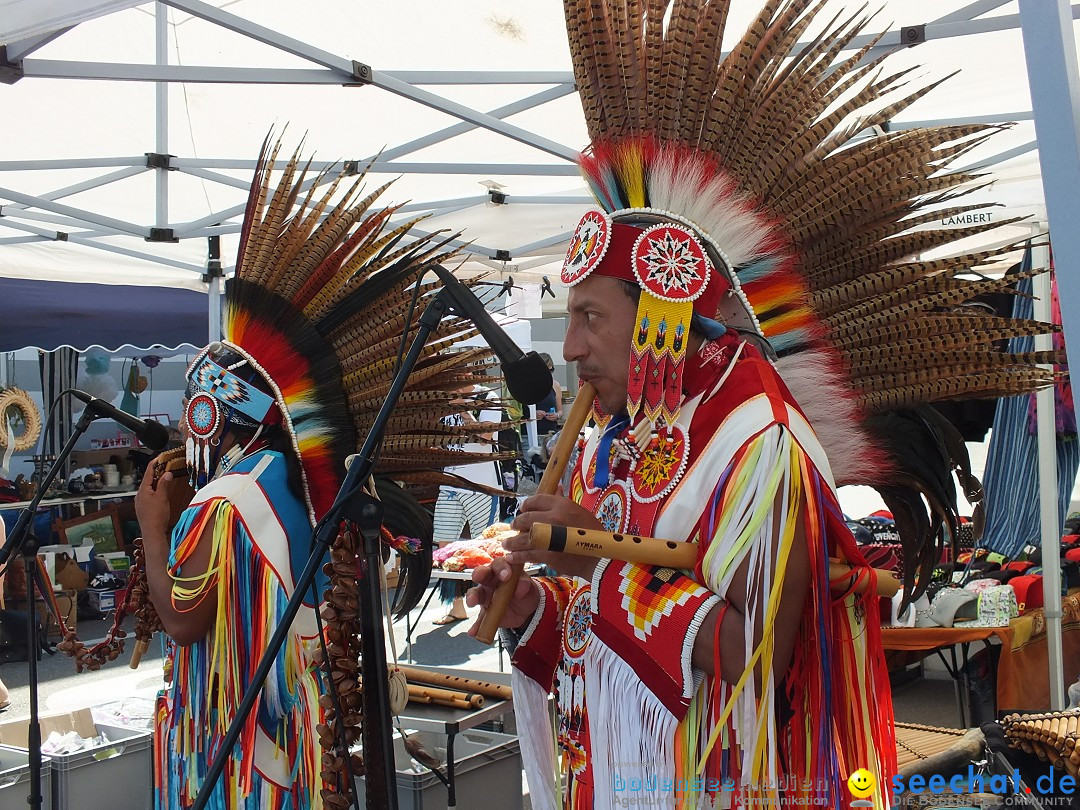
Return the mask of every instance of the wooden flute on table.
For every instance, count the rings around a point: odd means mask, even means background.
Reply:
[[[691,569],[697,564],[698,544],[595,530],[573,528],[537,523],[531,527],[530,538],[534,547],[538,549],[683,569]],[[864,594],[869,588],[869,577],[858,577],[859,569],[842,562],[830,559],[829,572],[832,590],[843,592],[851,586],[851,578],[855,576],[854,590]],[[876,574],[876,591],[880,596],[891,597],[900,589],[901,583],[889,570],[873,569]]]
[[[447,672],[437,672],[400,664],[396,665],[405,675],[410,682],[422,683],[458,691],[464,693],[472,693],[499,700],[507,700],[512,698],[512,690],[510,686],[468,678]]]
[[[424,684],[415,684],[409,683],[408,688],[409,700],[418,703],[431,703],[463,709],[478,709],[483,707],[485,700],[482,695],[438,688]]]
[[[588,418],[596,392],[592,385],[586,382],[579,388],[554,449],[551,453],[536,494],[555,494],[580,431]],[[516,588],[523,566],[515,565],[512,569],[510,578],[497,587],[487,608],[482,615],[476,638],[483,643],[492,644],[506,610]]]

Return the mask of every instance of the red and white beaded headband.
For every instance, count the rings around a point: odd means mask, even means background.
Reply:
[[[561,273],[561,281],[572,287],[594,273],[633,283],[657,298],[670,301],[692,301],[695,311],[704,317],[715,318],[723,297],[728,294],[738,300],[748,323],[741,324],[761,335],[760,326],[724,251],[710,238],[685,218],[671,212],[648,208],[618,210],[610,215],[601,210],[590,210],[582,217],[571,240]]]

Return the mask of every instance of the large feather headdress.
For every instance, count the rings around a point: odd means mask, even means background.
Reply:
[[[1053,361],[1051,354],[1002,352],[998,340],[1050,331],[1048,324],[987,315],[962,306],[979,294],[1003,290],[1012,282],[969,275],[997,259],[1004,248],[926,260],[921,255],[998,226],[986,224],[948,230],[927,227],[944,216],[985,208],[954,201],[979,183],[979,177],[949,166],[994,133],[996,127],[961,124],[884,132],[888,122],[934,86],[904,91],[907,71],[889,72],[883,58],[868,59],[878,39],[837,60],[870,21],[860,13],[819,23],[821,34],[803,43],[825,0],[770,0],[729,53],[722,52],[730,0],[566,0],[565,11],[574,70],[592,143],[579,162],[602,210],[583,219],[564,266],[564,280],[573,283],[593,271],[633,280],[617,257],[633,256],[644,295],[650,291],[639,270],[650,265],[641,246],[663,221],[704,246],[707,285],[691,305],[697,313],[760,333],[775,351],[775,364],[825,445],[838,484],[868,484],[877,487],[894,513],[905,544],[906,583],[909,595],[917,572],[939,560],[940,543],[956,533],[956,502],[950,472],[955,466],[972,501],[980,497],[978,482],[966,474],[967,455],[956,431],[926,404],[961,397],[999,397],[1028,392],[1052,380],[1037,364]],[[583,254],[583,238],[608,228],[603,253]],[[646,390],[643,407],[664,416]]]
[[[451,256],[436,236],[408,240],[407,234],[418,220],[390,223],[399,206],[374,207],[389,183],[363,195],[364,176],[311,177],[295,153],[273,183],[279,146],[264,144],[250,191],[241,236],[235,277],[227,283],[222,341],[207,348],[192,364],[190,388],[219,398],[239,421],[250,419],[254,426],[283,423],[302,467],[308,510],[313,521],[322,516],[333,502],[345,472],[345,459],[364,439],[389,390],[404,335],[413,330],[433,285],[421,281],[427,269]],[[430,337],[389,423],[375,472],[418,483],[440,483],[443,467],[482,459],[459,449],[477,432],[489,432],[495,425],[451,427],[440,418],[469,407],[460,391],[464,384],[493,381],[484,373],[493,360],[488,349],[447,352],[452,345],[475,334],[471,326],[460,319],[445,319]],[[260,394],[239,377],[253,370],[274,401],[251,415],[251,400]],[[240,360],[223,367],[217,359]]]

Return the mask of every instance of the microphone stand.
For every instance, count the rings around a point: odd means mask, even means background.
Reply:
[[[382,564],[380,543],[381,505],[359,492],[359,486],[370,477],[389,418],[429,337],[446,314],[461,312],[445,299],[452,296],[445,288],[435,295],[420,317],[415,338],[395,377],[360,451],[353,457],[334,504],[316,532],[312,552],[296,584],[280,623],[271,638],[218,751],[204,779],[191,810],[205,810],[276,658],[291,631],[291,625],[335,537],[342,518],[358,522],[364,541],[365,575],[358,581],[362,639],[362,662],[365,703],[363,734],[366,778],[366,807],[373,809],[397,810],[396,772],[391,728],[381,586],[377,573]]]
[[[51,466],[27,507],[22,510],[4,546],[0,550],[0,566],[4,566],[12,555],[22,553],[26,575],[27,593],[27,637],[29,696],[30,712],[28,734],[28,756],[30,791],[27,802],[31,810],[41,810],[43,801],[41,781],[41,734],[39,722],[38,672],[37,666],[40,643],[35,608],[35,587],[37,583],[37,552],[41,544],[30,531],[31,522],[40,502],[82,435],[98,416],[90,407],[86,407],[74,427],[72,434]]]

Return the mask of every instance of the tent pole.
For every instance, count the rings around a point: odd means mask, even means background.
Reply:
[[[220,318],[220,276],[212,276],[209,280],[208,292],[209,306],[208,327],[209,325],[208,344],[221,340]]]
[[[157,81],[155,85],[155,153],[159,155],[168,154],[168,110],[169,84],[165,81]],[[155,61],[158,66],[168,65],[168,7],[158,1],[155,5]],[[155,224],[157,228],[168,228],[168,167],[157,167],[155,179],[156,197]]]
[[[1061,529],[1059,521],[1057,452],[1055,434],[1055,403],[1054,386],[1041,389],[1036,395],[1038,461],[1039,482],[1044,603],[1047,632],[1050,708],[1056,712],[1064,709],[1065,690],[1062,645],[1062,618],[1060,572],[1060,545]],[[1032,267],[1046,270],[1033,278],[1034,308],[1034,319],[1047,322],[1051,321],[1051,283],[1049,246],[1044,244],[1032,248]],[[1038,335],[1034,338],[1036,351],[1052,350],[1052,335]]]
[[[1075,39],[1071,22],[1073,15],[1068,0],[1020,0],[1019,5],[1026,62],[1040,158],[1043,168],[1041,179],[1045,195],[1048,222],[1054,247],[1055,264],[1064,271],[1059,274],[1058,285],[1066,341],[1076,341],[1080,331],[1080,277],[1075,270],[1080,267],[1080,237],[1074,226],[1075,214],[1080,208],[1080,73],[1078,69]],[[1080,389],[1074,389],[1074,399],[1080,402]]]
[[[1072,21],[1073,11],[1068,0],[1020,0],[1019,7],[1037,140],[1043,169],[1042,178],[1056,266],[1067,270],[1059,275],[1058,284],[1065,340],[1080,336],[1080,279],[1075,271],[1080,264],[1080,241],[1073,225],[1074,214],[1080,206],[1080,83]],[[1062,660],[1059,536],[1051,537],[1051,527],[1043,521],[1044,603],[1047,621],[1051,706],[1056,710],[1065,707]],[[1040,302],[1049,303],[1048,280],[1045,288],[1036,287],[1036,316],[1041,315]],[[1058,514],[1056,509],[1051,513],[1043,507],[1043,515]],[[1080,395],[1080,391],[1074,390],[1074,398]]]
[[[208,284],[208,304],[209,308],[208,327],[208,343],[213,343],[221,340],[221,280],[223,276],[223,270],[220,258],[220,237],[215,235],[208,237],[208,258],[206,272],[203,277]]]

